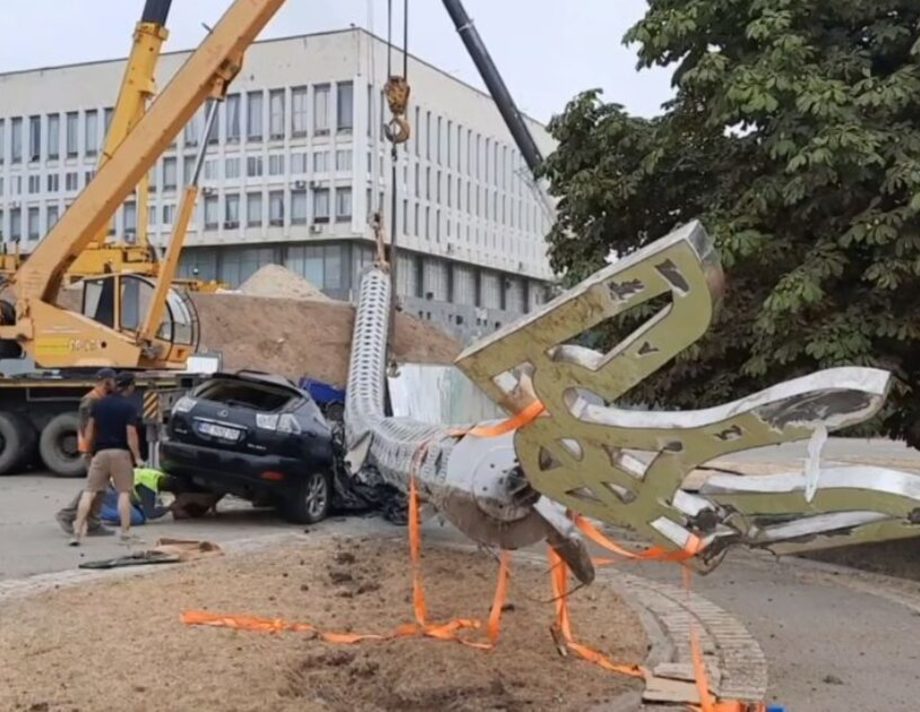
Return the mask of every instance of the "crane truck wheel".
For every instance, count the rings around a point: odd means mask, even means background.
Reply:
[[[85,464],[79,452],[77,437],[79,419],[77,413],[62,413],[53,418],[42,430],[39,443],[39,452],[42,460],[47,468],[54,474],[60,477],[80,477],[86,474]]]
[[[4,475],[18,472],[27,465],[35,443],[35,431],[25,419],[13,413],[0,412],[0,475]]]

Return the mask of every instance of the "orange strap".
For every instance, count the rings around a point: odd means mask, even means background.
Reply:
[[[548,554],[551,567],[551,579],[553,596],[556,608],[556,620],[553,627],[554,632],[560,637],[566,648],[588,661],[604,669],[615,673],[644,679],[648,677],[648,671],[640,665],[618,664],[600,652],[575,641],[572,632],[567,598],[568,594],[568,567],[555,550],[550,547]]]
[[[308,623],[294,623],[278,619],[270,619],[244,615],[228,615],[199,611],[182,612],[181,621],[187,625],[219,627],[268,633],[299,632],[315,633],[325,642],[337,644],[353,644],[370,640],[390,640],[409,637],[426,637],[439,640],[454,641],[475,649],[490,650],[495,646],[500,634],[502,613],[507,596],[509,576],[509,557],[507,552],[501,552],[498,580],[487,626],[487,642],[470,641],[459,635],[461,631],[481,628],[481,622],[475,619],[456,619],[440,624],[430,624],[427,619],[427,607],[421,575],[421,542],[418,494],[414,474],[410,479],[409,512],[409,538],[412,569],[413,603],[415,622],[400,626],[388,634],[360,634],[325,632]],[[422,459],[415,458],[413,467]]]
[[[495,438],[520,429],[531,423],[546,411],[545,405],[539,400],[536,400],[518,413],[510,418],[497,424],[489,426],[478,426],[473,428],[466,432],[471,435],[482,438]]]
[[[573,521],[586,537],[601,547],[628,560],[639,561],[684,562],[698,555],[704,548],[702,540],[695,535],[691,535],[684,549],[678,551],[668,550],[661,547],[652,547],[641,552],[634,552],[627,550],[604,535],[582,515],[574,514]],[[617,562],[612,560],[595,560],[596,564],[603,565]]]

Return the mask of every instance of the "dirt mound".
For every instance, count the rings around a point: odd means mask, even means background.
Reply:
[[[308,281],[295,273],[282,266],[274,264],[270,264],[262,267],[240,286],[237,291],[248,296],[275,298],[301,299],[325,302],[333,301]]]
[[[229,293],[193,295],[201,323],[201,350],[222,352],[224,359],[224,370],[231,371],[247,368],[276,373],[295,380],[307,376],[341,387],[346,385],[355,308],[343,302],[249,296]],[[394,351],[398,361],[450,365],[460,352],[461,345],[435,327],[399,313],[396,323]]]
[[[0,648],[0,710],[71,710],[110,709],[269,710],[276,712],[361,712],[451,710],[455,712],[595,709],[642,684],[571,657],[560,657],[548,629],[555,613],[544,568],[515,562],[498,647],[487,653],[454,643],[414,639],[346,645],[328,645],[306,633],[269,634],[182,626],[180,613],[189,609],[252,615],[313,624],[326,632],[387,633],[412,620],[408,555],[403,537],[337,541],[318,536],[289,550],[199,561],[166,572],[69,589],[2,605],[3,644]],[[424,582],[432,622],[457,617],[487,618],[498,567],[488,555],[432,548],[425,549]],[[646,656],[646,637],[635,613],[610,589],[598,583],[571,595],[574,634],[619,662],[641,663]],[[106,624],[118,634],[99,635]],[[468,634],[474,640],[482,640],[483,631]],[[112,611],[129,612],[120,620]]]

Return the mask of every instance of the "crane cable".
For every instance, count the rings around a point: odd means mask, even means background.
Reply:
[[[388,360],[392,363],[393,359],[392,345],[395,338],[396,314],[398,303],[398,284],[397,280],[398,262],[398,222],[397,218],[398,204],[398,147],[408,141],[411,135],[411,131],[407,116],[410,88],[408,83],[409,9],[408,0],[404,0],[403,16],[403,45],[402,49],[403,67],[402,75],[395,75],[393,69],[393,0],[388,0],[387,69],[387,80],[384,91],[392,117],[384,128],[384,134],[391,143],[391,201],[389,262],[391,286],[390,329],[390,356]],[[382,216],[377,214],[378,229],[382,222]],[[379,213],[383,212],[382,204]]]

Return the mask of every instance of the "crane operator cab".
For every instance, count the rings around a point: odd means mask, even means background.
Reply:
[[[140,339],[141,330],[155,293],[155,280],[138,274],[123,273],[103,275],[82,281],[83,289],[82,312],[83,316],[122,333]],[[152,343],[142,344],[146,357],[170,367],[185,368],[188,357],[196,353],[199,344],[200,334],[197,311],[192,301],[185,293],[170,289],[167,293],[164,315]]]

